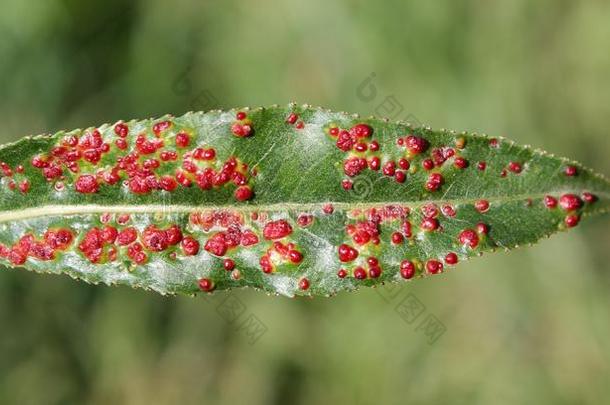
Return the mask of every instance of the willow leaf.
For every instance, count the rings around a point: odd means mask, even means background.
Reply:
[[[130,121],[26,138],[0,148],[0,263],[44,273],[65,274],[91,283],[122,284],[167,294],[217,290],[248,286],[283,295],[330,295],[340,291],[446,272],[459,262],[486,251],[533,243],[543,237],[578,224],[582,218],[609,211],[610,185],[605,178],[574,162],[498,138],[434,130],[292,104],[280,107],[188,113],[182,116]]]

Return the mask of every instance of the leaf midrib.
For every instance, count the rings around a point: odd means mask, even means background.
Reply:
[[[378,202],[367,203],[357,202],[339,202],[327,201],[311,203],[282,203],[263,205],[204,205],[200,206],[186,205],[153,205],[149,204],[137,205],[99,205],[95,204],[79,205],[47,205],[39,207],[5,211],[0,212],[0,223],[31,219],[40,217],[84,214],[123,213],[137,214],[172,213],[188,213],[206,210],[231,210],[247,212],[260,211],[301,211],[306,212],[330,204],[336,209],[340,210],[366,208],[375,208],[387,206],[407,206],[414,208],[433,203],[439,205],[450,204],[457,205],[473,203],[484,198],[491,203],[495,202],[508,203],[514,201],[533,199],[539,199],[549,194],[549,192],[535,194],[523,194],[511,196],[485,197],[461,199],[424,200],[410,201]],[[610,197],[609,193],[597,193],[598,196]],[[579,192],[578,191],[563,190],[559,193]]]

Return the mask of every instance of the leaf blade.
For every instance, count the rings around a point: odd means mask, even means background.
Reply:
[[[210,280],[215,289],[250,286],[285,295],[304,294],[323,295],[402,279],[400,265],[404,259],[414,262],[417,276],[428,274],[427,263],[436,260],[448,267],[446,255],[453,252],[460,261],[485,251],[531,243],[564,227],[567,215],[587,216],[609,211],[610,187],[606,179],[579,164],[500,139],[419,128],[372,118],[366,119],[304,106],[291,105],[248,110],[246,120],[237,119],[238,111],[190,113],[181,117],[125,122],[130,132],[125,138],[116,134],[116,124],[27,139],[0,148],[0,161],[5,163],[13,174],[3,176],[0,191],[0,240],[6,265],[20,265],[5,251],[14,249],[25,235],[33,236],[34,255],[27,246],[25,267],[36,271],[62,273],[87,281],[147,288],[163,293],[196,293],[201,279]],[[232,157],[236,158],[240,182],[253,190],[254,198],[237,202],[233,182],[209,186],[187,170],[183,161],[192,161],[198,174],[211,167],[217,175]],[[165,232],[174,224],[200,244],[198,253],[190,257],[180,244],[165,246],[159,251],[144,242],[147,227]],[[82,246],[87,234],[109,226],[121,231],[131,227],[137,228],[137,241],[125,246],[103,241],[99,258]],[[374,133],[357,140],[368,143],[366,152],[344,151],[336,146],[337,137],[330,134],[332,126],[348,129],[360,124],[367,124]],[[374,156],[383,163],[392,160],[407,180],[403,183],[370,167],[351,177],[345,174],[345,160],[367,158],[369,167]],[[157,182],[163,177],[175,177],[179,170],[193,183],[190,187],[178,186],[170,192],[137,180],[147,160],[153,160],[151,173]],[[54,250],[52,259],[44,256],[45,232],[67,228],[75,237],[68,248]],[[118,170],[118,180],[106,177],[126,154],[116,143],[122,139],[128,144],[126,151],[139,151],[134,174],[125,169]],[[557,199],[567,194],[575,194],[582,207],[568,213],[559,206],[549,209],[543,202],[548,194]],[[278,220],[288,223],[293,232],[278,239],[265,239],[265,226]],[[231,241],[229,247],[207,246],[211,238],[235,228],[242,234],[237,242]],[[476,231],[479,222],[487,224],[490,233],[475,232],[478,243],[474,249],[460,243],[460,233],[466,230]],[[404,147],[404,136],[422,137],[430,144],[423,153],[412,153]],[[109,147],[97,157],[91,144],[80,146],[96,129]],[[78,172],[72,173],[64,155],[55,149],[62,147],[80,152]],[[84,193],[75,190],[78,176],[95,176],[96,192]],[[339,260],[338,246],[345,243],[358,250],[358,259],[344,263]],[[212,160],[192,158],[197,148],[214,148],[216,156]],[[233,135],[235,125],[250,125],[254,132],[245,138]],[[432,173],[440,173],[444,179],[437,190],[426,189]],[[128,250],[139,242],[147,259],[138,264],[137,254]],[[273,264],[271,273],[262,272],[261,258],[267,256]],[[244,232],[255,235],[259,242],[243,247]],[[64,177],[44,178],[58,164]],[[583,201],[582,192],[593,193],[598,200],[590,204]],[[375,278],[376,265],[366,262],[369,255],[380,261],[380,274]],[[49,165],[38,169],[31,164],[34,157],[39,157]],[[474,206],[483,199],[489,203],[488,209],[480,213]],[[177,152],[177,160],[163,160],[161,152]],[[291,262],[291,250],[302,253],[302,261]],[[224,262],[228,257],[235,262],[235,269],[224,270]],[[180,148],[180,133],[186,133],[190,144]],[[437,164],[429,171],[422,167],[426,158]],[[392,238],[397,231],[403,235],[403,243],[393,243]],[[400,170],[400,158],[409,160],[409,170]],[[361,244],[354,240],[359,233],[372,240]],[[119,222],[121,214],[131,214],[128,224]],[[433,204],[438,212],[433,221],[428,221]],[[405,222],[410,222],[412,237],[406,237]],[[64,140],[78,136],[78,144],[72,146]],[[567,167],[576,168],[574,177],[564,174]],[[25,179],[30,184],[27,191],[18,190]],[[351,180],[352,188],[346,191],[341,182]],[[361,266],[367,278],[355,279]],[[164,145],[156,148],[145,143],[162,141]],[[379,150],[370,151],[373,140],[378,142]],[[336,275],[342,268],[348,273],[343,279]],[[290,123],[290,114],[298,115],[296,123]],[[457,161],[458,156],[466,160],[466,168]],[[164,122],[170,127],[155,131]]]

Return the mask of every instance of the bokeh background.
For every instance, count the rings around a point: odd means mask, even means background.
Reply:
[[[609,217],[583,223],[574,230],[508,254],[499,253],[458,265],[460,270],[391,290],[368,290],[327,299],[278,299],[252,291],[237,291],[208,298],[169,298],[126,288],[95,287],[63,277],[37,275],[21,270],[0,271],[0,403],[13,404],[337,404],[459,403],[468,404],[601,404],[610,396],[610,320]],[[4,1],[0,15],[0,141],[7,142],[26,135],[191,110],[265,105],[295,101],[369,115],[388,108],[388,98],[403,106],[399,117],[439,128],[461,129],[500,135],[582,161],[610,176],[610,3],[602,1],[513,0],[504,2],[466,1],[270,1],[91,1]],[[432,318],[442,328],[431,332],[423,326]],[[405,303],[415,303],[419,313],[404,313]]]

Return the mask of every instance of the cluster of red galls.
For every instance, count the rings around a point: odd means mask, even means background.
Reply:
[[[368,141],[374,130],[368,124],[359,123],[348,130],[332,126],[328,131],[331,136],[336,137],[336,146],[344,152],[355,152],[356,154],[345,159],[343,163],[343,171],[349,177],[355,177],[367,168],[376,171],[381,169],[383,175],[394,178],[396,182],[403,183],[407,180],[406,173],[411,166],[411,162],[406,158],[401,158],[397,161],[389,160],[382,164],[379,156],[372,156],[368,159],[361,154],[368,151],[375,152],[379,151],[380,147],[377,141]],[[455,149],[447,147],[431,149],[430,157],[422,160],[422,167],[428,171],[440,166],[448,159],[455,156]],[[397,145],[405,148],[410,157],[424,153],[429,147],[428,141],[420,136],[408,135],[397,140]],[[436,172],[429,174],[424,186],[430,192],[438,190],[444,182],[443,174]],[[465,169],[468,165],[468,161],[462,157],[454,157],[454,166],[459,169]],[[346,190],[352,190],[353,182],[348,179],[344,179],[341,186]]]
[[[233,123],[231,127],[231,131],[235,136],[240,137],[247,137],[253,135],[254,131],[251,120],[247,118],[247,113],[243,112],[244,111],[240,111],[236,113],[236,122]]]
[[[204,249],[210,253],[217,256],[224,256],[228,250],[240,246],[246,247],[251,246],[259,242],[258,236],[251,230],[242,230],[238,224],[231,224],[226,230],[217,232],[210,236],[204,245]]]
[[[180,244],[180,249],[185,256],[196,255],[199,251],[199,242],[191,236],[184,236],[180,228],[176,225],[172,225],[165,229],[161,229],[154,225],[148,225],[140,235],[135,227],[130,226],[120,230],[108,224],[102,228],[96,227],[89,229],[79,244],[78,249],[93,263],[98,263],[117,260],[118,247],[126,248],[125,253],[135,264],[146,264],[149,252],[161,252]]]
[[[196,149],[192,155],[185,153],[185,159],[182,166],[182,170],[177,171],[176,176],[177,181],[185,187],[190,187],[194,181],[202,190],[209,190],[215,187],[220,187],[230,182],[237,186],[233,196],[239,201],[245,201],[251,199],[253,196],[252,188],[248,185],[248,168],[244,163],[240,163],[235,157],[231,157],[222,163],[220,171],[216,171],[210,167],[200,169],[193,160],[211,160],[206,156],[206,152],[215,151],[211,149],[200,151],[203,149]],[[215,156],[209,152],[208,156]]]
[[[172,126],[171,121],[162,121],[154,124],[152,129],[155,137],[149,140],[144,133],[136,136],[134,150],[117,158],[116,164],[108,170],[99,170],[94,174],[83,174],[78,176],[74,183],[75,190],[80,193],[89,194],[98,192],[101,184],[113,185],[119,182],[124,174],[130,191],[136,194],[146,194],[156,190],[174,191],[179,185],[188,187],[195,183],[204,190],[219,187],[232,181],[237,187],[234,193],[235,198],[240,202],[253,198],[253,190],[248,184],[248,177],[247,165],[239,163],[234,156],[222,163],[214,163],[221,168],[218,172],[211,167],[200,168],[196,161],[216,162],[216,151],[212,148],[198,148],[185,152],[181,167],[176,170],[174,174],[157,174],[157,170],[162,168],[162,163],[179,160],[178,150],[188,148],[191,142],[191,136],[185,131],[178,132],[175,137],[176,150],[162,149],[166,146],[161,134]],[[80,172],[79,161],[83,160],[93,165],[98,164],[104,154],[110,151],[111,145],[104,141],[99,131],[95,129],[86,133],[80,138],[73,135],[65,137],[59,146],[53,148],[49,156],[35,156],[31,162],[34,167],[41,169],[45,178],[50,181],[62,178],[64,166],[74,173]],[[118,150],[126,150],[129,146],[127,138],[130,129],[126,123],[118,122],[113,129],[118,138],[113,142]]]
[[[31,161],[32,166],[42,170],[43,175],[47,181],[53,181],[61,178],[64,174],[64,167],[74,174],[80,172],[80,163],[84,161],[94,165],[98,163],[104,154],[110,152],[110,145],[104,141],[100,132],[96,129],[87,132],[82,136],[70,135],[63,138],[59,146],[53,147],[49,155],[38,155],[33,157]],[[81,182],[76,188],[90,189],[94,188],[97,192],[97,186],[89,183],[88,179]],[[97,183],[94,178],[94,183]]]
[[[368,220],[351,224],[346,227],[348,234],[357,245],[363,245],[369,242],[379,244],[379,232],[377,219],[375,215],[370,215]],[[441,210],[433,202],[422,206],[421,210],[423,215],[420,227],[425,231],[430,232],[440,229],[440,224],[437,218]],[[488,233],[489,229],[487,225],[483,223],[476,224],[476,230],[468,229],[462,231],[458,237],[460,244],[475,249],[478,245],[480,236]],[[376,258],[370,258],[366,259],[370,267],[368,273],[363,266],[358,266],[353,269],[353,275],[355,279],[376,278],[381,275],[381,269]],[[341,262],[348,263],[355,261],[359,256],[359,249],[344,243],[338,246],[338,257]],[[411,223],[404,217],[399,231],[393,232],[391,236],[392,243],[396,245],[403,243],[405,237],[410,238],[412,234]],[[401,263],[400,273],[403,278],[410,279],[415,275],[416,266],[413,262],[406,260]],[[428,274],[435,274],[443,271],[443,263],[435,259],[429,259],[424,266]],[[448,265],[456,265],[459,260],[457,253],[449,252],[444,258],[444,262]],[[442,209],[443,213],[448,216],[455,216],[455,208],[446,204]],[[348,274],[348,270],[341,268],[337,274],[339,278],[345,278]]]
[[[305,124],[302,120],[299,120],[299,115],[295,113],[290,113],[286,118],[286,122],[291,125],[294,125],[297,130],[299,130],[303,129]]]
[[[71,231],[63,228],[60,229],[51,229],[44,233],[42,240],[37,240],[33,235],[29,233],[21,237],[14,245],[10,247],[0,244],[0,257],[6,258],[14,265],[23,265],[29,256],[40,260],[47,261],[55,259],[55,252],[67,249],[73,241],[73,235]]]
[[[271,273],[275,270],[274,258],[287,262],[298,264],[302,262],[303,256],[294,243],[284,243],[279,240],[288,236],[293,232],[291,225],[284,219],[267,222],[263,229],[263,237],[267,240],[274,241],[272,245],[260,259],[259,263],[264,273]]]
[[[570,193],[564,194],[558,199],[549,195],[545,196],[543,200],[545,206],[550,209],[554,209],[559,205],[567,214],[564,220],[565,225],[569,228],[577,225],[580,220],[580,215],[576,212],[583,207],[583,203],[591,204],[597,201],[597,197],[589,192],[584,192],[581,197]]]
[[[303,255],[296,247],[294,243],[285,243],[280,240],[285,238],[293,232],[292,226],[285,219],[281,219],[267,222],[263,228],[262,234],[265,239],[273,242],[269,249],[260,257],[259,264],[262,271],[267,274],[272,273],[275,269],[275,264],[279,261],[295,264],[301,263],[303,259]],[[259,242],[258,236],[249,230],[242,231],[238,223],[232,223],[223,231],[217,232],[210,237],[204,245],[204,249],[215,256],[224,256],[229,249],[241,246],[247,247]],[[203,291],[210,291],[214,289],[214,284],[212,280],[208,278],[203,278],[198,281],[199,288]],[[226,257],[223,261],[223,267],[228,271],[233,270],[235,266],[234,261]],[[299,281],[299,288],[305,290],[309,288],[309,282],[305,277]],[[209,223],[215,222],[214,218],[209,218]]]
[[[0,169],[3,176],[8,178],[9,180],[6,184],[9,189],[12,190],[16,189],[18,187],[21,192],[25,194],[29,191],[30,187],[30,183],[27,178],[20,181],[18,185],[13,177],[15,173],[22,174],[24,173],[24,169],[23,165],[17,165],[14,170],[5,162],[0,161]]]

